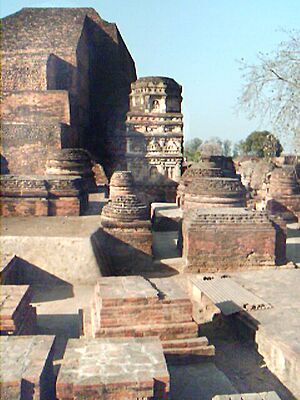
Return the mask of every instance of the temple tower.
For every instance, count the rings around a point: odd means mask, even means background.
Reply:
[[[127,170],[131,171],[137,186],[143,194],[146,201],[175,201],[177,185],[180,179],[183,159],[183,127],[181,109],[182,93],[182,87],[171,78],[159,77],[144,77],[131,84],[130,105],[130,110],[127,114],[126,127],[126,160]]]

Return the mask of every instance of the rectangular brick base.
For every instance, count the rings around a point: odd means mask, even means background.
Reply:
[[[129,337],[149,337],[155,336],[160,338],[165,354],[173,359],[191,356],[214,356],[214,346],[209,346],[207,338],[198,336],[198,326],[192,317],[192,304],[188,296],[172,278],[155,279],[147,280],[140,276],[129,276],[125,277],[112,277],[100,278],[95,288],[95,294],[91,308],[84,311],[84,335],[96,338]]]
[[[7,336],[1,338],[1,348],[0,353],[1,361],[0,365],[1,379],[1,400],[11,400],[30,399],[35,400],[55,398],[55,390],[53,368],[53,350],[54,336],[37,336]]]
[[[69,339],[61,368],[57,380],[57,396],[59,400],[73,400],[77,399],[92,400],[151,400],[167,400],[169,391],[169,376],[161,344],[158,338],[112,338],[110,339]]]
[[[253,267],[264,266],[274,266],[275,261],[276,229],[264,214],[243,209],[218,209],[214,210],[198,209],[200,210],[191,211],[185,215],[182,228],[183,244],[183,255],[186,265],[186,270],[190,272],[210,272],[245,269]]]
[[[40,216],[48,216],[48,200],[41,198],[14,198],[2,197],[0,205],[1,209],[0,214],[5,217],[26,216],[33,216],[31,215]]]
[[[0,288],[0,335],[15,335],[34,334],[36,329],[36,309],[30,305],[32,294],[28,285],[1,285]]]

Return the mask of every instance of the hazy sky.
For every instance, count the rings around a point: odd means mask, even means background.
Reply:
[[[183,106],[186,140],[196,136],[205,139],[215,135],[235,141],[244,138],[255,129],[269,129],[269,126],[260,126],[258,121],[249,121],[244,113],[236,114],[235,108],[242,85],[241,75],[237,60],[243,58],[254,63],[258,52],[271,52],[276,49],[278,43],[287,37],[283,30],[299,29],[300,13],[300,0],[97,0],[0,0],[2,17],[17,11],[23,7],[94,7],[102,17],[110,22],[116,22],[124,40],[136,63],[138,76],[159,75],[172,77],[183,86]]]

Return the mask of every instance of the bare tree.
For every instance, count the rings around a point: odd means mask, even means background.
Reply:
[[[280,44],[276,53],[270,54],[265,54],[261,53],[258,55],[259,63],[256,65],[250,65],[242,59],[241,64],[242,76],[245,82],[239,102],[239,103],[247,112],[250,118],[260,116],[263,122],[268,121],[272,126],[273,130],[283,137],[293,139],[295,144],[295,150],[300,153],[300,31],[289,32],[289,39]]]
[[[200,149],[202,155],[210,156],[211,155],[222,155],[223,153],[222,144],[222,140],[217,137],[212,137],[201,144]]]

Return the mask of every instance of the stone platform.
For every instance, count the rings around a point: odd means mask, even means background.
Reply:
[[[69,339],[57,382],[57,396],[59,400],[83,399],[88,400],[145,400],[149,399],[158,400],[168,399],[169,387],[169,376],[160,341],[156,338],[112,338],[108,339]]]
[[[175,359],[187,356],[214,356],[214,347],[209,345],[206,337],[198,337],[198,325],[192,318],[192,304],[185,292],[170,278],[147,280],[139,276],[115,277],[101,278],[96,285],[94,298],[91,308],[84,311],[84,335],[98,338],[105,337],[134,337],[157,336],[161,339],[165,355]]]
[[[0,335],[15,335],[34,334],[36,330],[36,309],[30,305],[32,298],[32,293],[29,286],[1,285],[0,288]]]
[[[100,222],[99,216],[83,216],[79,217],[26,217],[2,218],[1,250],[4,259],[10,259],[15,255],[27,262],[23,267],[23,273],[29,275],[30,282],[41,283],[54,280],[58,283],[81,284],[94,283],[102,274],[106,275],[108,266],[98,244],[98,238]]]
[[[54,336],[19,336],[15,337],[7,336],[1,338],[0,351],[1,399],[4,400],[11,400],[30,399],[35,400],[50,399],[54,398],[55,394],[53,367],[53,350]]]
[[[299,290],[300,280],[300,271],[297,269],[285,269],[281,270],[270,270],[250,272],[239,274],[231,274],[234,280],[249,290],[271,303],[274,307],[268,310],[258,310],[254,312],[250,312],[250,320],[243,317],[239,318],[249,329],[255,331],[255,340],[257,344],[259,353],[263,356],[268,367],[288,388],[295,395],[296,399],[300,398],[300,383],[299,379],[300,373],[300,319],[299,315],[300,303],[300,294]]]

